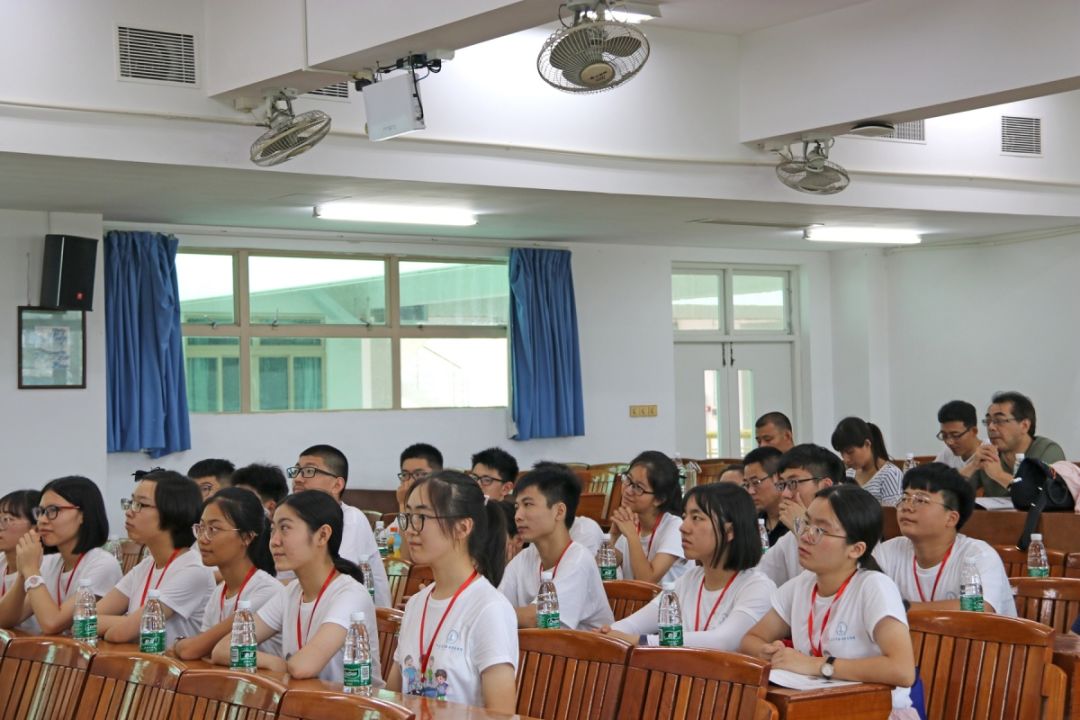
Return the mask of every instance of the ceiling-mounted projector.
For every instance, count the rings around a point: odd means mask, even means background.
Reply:
[[[367,133],[371,141],[379,141],[425,129],[423,110],[414,73],[409,70],[364,86],[362,92],[367,122]]]

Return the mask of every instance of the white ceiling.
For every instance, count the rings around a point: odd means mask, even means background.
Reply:
[[[767,27],[788,23],[807,17],[858,4],[866,0],[665,0],[661,6],[662,19],[654,22],[659,25],[677,28],[738,35]]]

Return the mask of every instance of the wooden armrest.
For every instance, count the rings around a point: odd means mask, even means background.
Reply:
[[[1060,667],[1048,662],[1044,667],[1044,673],[1042,689],[1044,699],[1044,708],[1043,719],[1048,720],[1063,720],[1065,710],[1065,696],[1067,681],[1066,673]]]

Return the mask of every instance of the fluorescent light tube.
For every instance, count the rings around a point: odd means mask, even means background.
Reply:
[[[884,228],[835,227],[817,226],[804,229],[804,238],[809,241],[868,244],[903,245],[921,244],[921,236],[918,232],[911,230]]]
[[[322,219],[374,223],[461,226],[474,226],[477,222],[477,217],[471,211],[456,208],[407,205],[394,205],[353,202],[331,202],[314,207],[314,216]]]

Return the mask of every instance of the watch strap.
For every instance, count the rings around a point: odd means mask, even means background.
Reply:
[[[44,578],[40,575],[32,575],[24,580],[24,592],[29,592],[30,590],[39,586],[43,586],[45,582]]]

